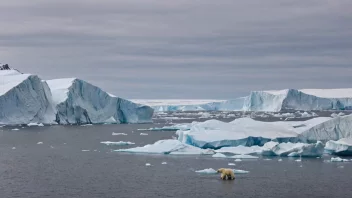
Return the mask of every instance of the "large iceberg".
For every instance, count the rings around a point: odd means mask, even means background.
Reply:
[[[331,140],[326,143],[325,150],[329,153],[337,155],[342,155],[342,156],[346,155],[351,156],[352,154],[352,138],[342,138],[342,139],[335,141]]]
[[[299,135],[300,134],[321,123],[324,123],[332,118],[321,117],[319,118],[315,118],[305,121],[294,121],[290,122],[286,121],[274,122],[267,122],[257,121],[250,118],[240,118],[228,123],[216,120],[210,120],[203,122],[194,122],[190,125],[186,124],[184,125],[190,128],[184,128],[176,132],[180,141],[187,144],[202,148],[218,149],[223,147],[248,146],[262,146],[267,142],[271,141],[282,142],[296,142],[303,141]]]
[[[165,140],[160,140],[156,142],[153,144],[149,144],[142,147],[131,148],[127,149],[122,149],[116,150],[114,151],[120,152],[139,153],[160,154],[185,155],[196,155],[203,154],[210,155],[215,153],[213,150],[205,149],[198,148],[190,145],[185,144],[177,140],[169,139]]]
[[[14,124],[43,123],[53,123],[55,119],[54,114],[55,114],[51,99],[51,94],[48,85],[37,76],[28,74],[23,74],[15,70],[13,70],[7,67],[1,66],[0,73],[0,124]]]
[[[84,81],[75,78],[51,80],[47,81],[41,80],[37,75],[25,74],[20,73],[18,70],[12,69],[7,65],[0,65],[0,124],[17,124],[40,123],[49,124],[53,123],[66,124],[80,124],[103,123],[141,123],[152,122],[153,109],[148,106],[134,103],[130,101],[114,96],[105,92],[99,88]]]
[[[153,109],[148,106],[137,104],[132,102],[112,95],[89,83],[79,79],[73,78],[62,79],[48,80],[47,82],[51,90],[53,99],[54,107],[55,105],[57,111],[56,120],[59,124],[68,124],[101,123],[143,123],[150,122],[153,114]]]
[[[177,104],[175,101],[171,104],[167,103],[163,104],[159,103],[154,103],[150,101],[141,101],[147,103],[148,103],[157,111],[266,111],[275,112],[291,110],[347,110],[352,109],[352,88],[348,89],[303,89],[299,90],[295,89],[289,89],[273,91],[252,91],[249,96],[239,98],[230,100],[207,102],[209,103],[199,102],[197,105],[195,102],[187,104],[181,103]]]

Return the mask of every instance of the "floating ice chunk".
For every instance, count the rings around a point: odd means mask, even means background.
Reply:
[[[151,164],[150,163],[146,163],[145,166],[151,166]]]
[[[83,127],[88,126],[92,126],[94,124],[82,124],[84,125],[79,125]]]
[[[28,126],[45,126],[41,123],[30,123],[28,124],[26,125]]]
[[[302,162],[302,161],[301,157],[300,159],[294,160],[297,162]]]
[[[237,169],[233,169],[234,173],[237,174],[245,174],[249,173],[249,171]]]
[[[120,141],[116,142],[107,141],[103,141],[105,142],[101,142],[102,144],[111,145],[132,145],[136,143],[131,142],[127,141],[129,142]]]
[[[352,155],[352,138],[342,138],[341,140],[335,141],[331,140],[326,143],[325,150],[329,152],[330,153],[338,155],[343,155],[347,156],[348,155]]]
[[[43,144],[43,142],[37,142],[38,145]]]
[[[236,159],[235,162],[241,162],[243,160],[239,159]]]
[[[89,152],[91,150],[82,150],[82,152]]]
[[[227,158],[227,156],[221,153],[217,153],[211,156],[214,158]]]
[[[146,133],[140,133],[141,136],[145,136],[149,134]]]
[[[112,134],[113,136],[122,135],[128,135],[125,133],[117,133],[113,132]]]
[[[138,147],[126,149],[122,149],[116,150],[114,151],[120,152],[141,153],[164,154],[173,154],[178,155],[176,154],[192,155],[207,154],[211,155],[215,153],[213,150],[206,149],[202,149],[185,144],[177,140],[169,139],[167,140],[160,140],[156,142],[153,144],[149,144],[142,147]]]
[[[283,161],[281,160],[283,159],[278,159],[279,162]]]
[[[228,166],[235,166],[237,164],[233,163],[228,163]]]
[[[17,147],[12,147],[13,150],[17,149],[15,148]]]
[[[16,131],[21,130],[17,128],[13,128],[13,129],[10,130]]]
[[[136,130],[143,131],[170,131],[185,130],[189,130],[191,126],[191,124],[189,123],[185,124],[177,124],[170,126],[165,126],[160,128],[156,128],[142,129],[138,129]]]
[[[217,174],[217,171],[212,168],[208,168],[208,169],[199,170],[195,171],[196,173],[207,174]]]
[[[160,164],[165,165],[167,164],[167,162],[163,162]]]
[[[241,159],[257,159],[258,157],[257,156],[247,155],[233,155],[235,156],[231,156],[230,158]]]
[[[333,162],[348,162],[351,161],[347,159],[343,159],[339,157],[332,157],[330,161]]]

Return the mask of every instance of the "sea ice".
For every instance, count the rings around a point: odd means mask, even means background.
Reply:
[[[335,141],[331,140],[326,143],[325,150],[329,152],[330,153],[338,155],[352,155],[352,137],[350,138],[343,138],[339,140]]]
[[[349,162],[349,160],[347,159],[343,159],[339,157],[332,157],[330,161],[333,162]]]
[[[122,135],[128,135],[125,133],[117,133],[113,132],[112,134],[113,136]]]

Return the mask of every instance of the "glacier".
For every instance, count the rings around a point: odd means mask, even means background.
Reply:
[[[60,124],[86,124],[91,123],[95,124],[104,123],[143,123],[152,122],[151,120],[153,113],[153,109],[148,106],[137,104],[132,102],[112,95],[85,81],[74,78],[66,78],[64,79],[60,79],[48,80],[47,82],[51,91],[54,105],[57,111],[56,118],[56,122]]]
[[[183,143],[177,140],[169,139],[165,140],[160,140],[158,141],[153,144],[149,144],[142,147],[138,147],[126,149],[122,149],[114,150],[118,152],[138,153],[159,154],[183,155],[211,155],[216,153],[212,150],[208,149],[203,149],[199,148],[189,145]]]
[[[329,153],[337,155],[345,156],[351,156],[352,154],[352,138],[343,138],[336,141],[330,140],[326,143],[325,148],[325,150]]]
[[[171,104],[166,102],[164,104],[159,101],[159,103],[154,103],[151,101],[140,101],[143,103],[148,103],[157,111],[261,111],[276,112],[294,110],[302,110],[306,111],[317,110],[352,110],[352,88],[348,88],[344,89],[291,89],[267,91],[253,91],[247,96],[229,100],[219,101],[214,101],[206,103],[201,100],[198,104],[192,100],[192,103],[178,103],[175,101]]]

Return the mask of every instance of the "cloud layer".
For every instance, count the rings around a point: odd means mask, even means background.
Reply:
[[[62,77],[79,77],[95,84],[114,94],[128,98],[208,98],[225,99],[245,95],[251,90],[294,88],[322,88],[351,87],[352,59],[352,1],[336,0],[285,1],[273,0],[264,1],[206,0],[180,0],[176,1],[160,0],[107,0],[97,1],[89,0],[61,1],[33,0],[29,1],[5,0],[0,4],[0,62],[7,63],[25,72],[36,73],[47,79]]]

